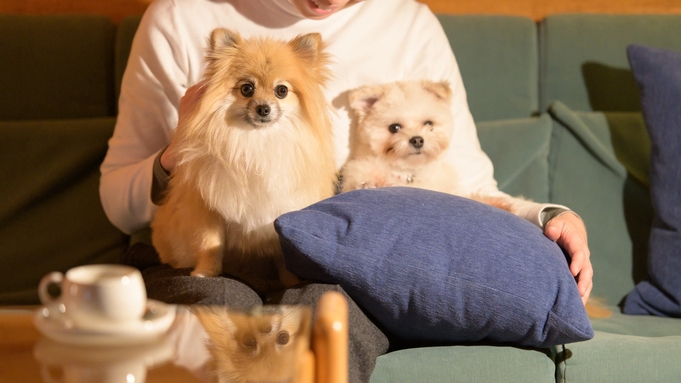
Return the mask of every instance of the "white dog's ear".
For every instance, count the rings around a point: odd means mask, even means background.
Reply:
[[[421,83],[424,89],[429,92],[433,94],[438,98],[445,101],[449,102],[452,96],[452,92],[448,82],[446,81],[435,82],[427,80],[423,80]]]
[[[209,40],[208,47],[211,52],[215,52],[223,48],[236,48],[242,43],[242,39],[239,33],[223,28],[215,28],[211,33]]]
[[[349,104],[352,110],[361,118],[365,116],[373,106],[384,94],[384,88],[381,86],[365,86],[353,90],[348,93]]]

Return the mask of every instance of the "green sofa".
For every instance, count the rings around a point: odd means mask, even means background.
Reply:
[[[477,123],[482,146],[492,158],[501,190],[535,200],[564,204],[574,209],[586,222],[595,273],[593,295],[602,299],[615,311],[611,318],[592,320],[595,336],[592,340],[545,349],[529,349],[510,346],[470,345],[415,348],[389,353],[379,358],[371,382],[673,382],[681,380],[681,319],[627,316],[620,314],[618,305],[635,284],[646,277],[646,248],[652,213],[647,186],[650,145],[640,111],[639,95],[626,58],[625,47],[631,43],[681,50],[681,15],[572,15],[552,15],[538,23],[527,18],[503,16],[439,16],[456,54],[468,93],[469,104]],[[116,119],[116,100],[131,41],[140,17],[128,17],[116,26],[105,17],[78,15],[50,16],[0,15],[0,253],[3,277],[0,281],[0,305],[37,304],[36,284],[45,273],[88,263],[117,262],[131,240],[108,222],[99,203],[98,187],[99,167]]]

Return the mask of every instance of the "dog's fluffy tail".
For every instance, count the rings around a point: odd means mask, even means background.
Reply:
[[[603,319],[608,318],[612,315],[612,311],[608,308],[606,303],[602,299],[598,298],[590,298],[585,306],[587,314],[590,319]]]
[[[507,211],[515,214],[516,212],[511,203],[505,199],[501,197],[495,197],[483,195],[478,193],[475,193],[471,195],[470,194],[469,198]]]

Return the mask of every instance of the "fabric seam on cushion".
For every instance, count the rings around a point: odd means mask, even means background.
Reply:
[[[576,139],[600,162],[619,176],[623,178],[627,178],[627,173],[626,169],[603,145],[586,126],[586,124],[577,116],[571,116],[572,111],[560,101],[557,101],[551,105],[550,111],[553,117],[562,125],[575,136]],[[575,127],[575,123],[579,128]]]
[[[549,150],[548,146],[550,145],[550,140],[546,143],[540,148],[530,157],[528,157],[526,162],[524,163],[522,167],[518,167],[516,171],[509,175],[508,174],[507,181],[504,185],[500,185],[499,189],[502,189],[516,179],[518,175],[525,171],[526,169],[538,159],[547,159]]]

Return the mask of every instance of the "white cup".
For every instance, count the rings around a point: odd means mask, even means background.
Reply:
[[[75,327],[81,329],[110,329],[137,325],[141,320],[146,309],[146,290],[140,271],[129,266],[117,265],[87,265],[70,269],[64,274],[57,272],[49,273],[42,278],[38,288],[38,295],[46,310],[48,318],[62,320],[67,327]],[[47,290],[52,285],[58,285],[61,289],[60,295],[56,297],[52,296]]]

